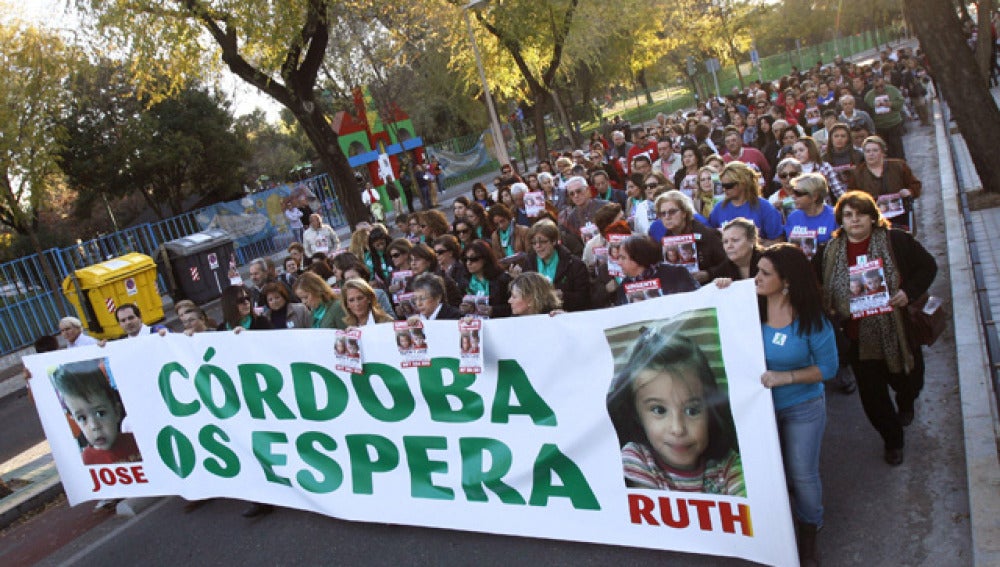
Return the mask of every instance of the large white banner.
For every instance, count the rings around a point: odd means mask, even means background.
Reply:
[[[773,565],[796,565],[794,536],[770,394],[758,380],[765,368],[753,282],[749,281],[592,312],[493,320],[471,325],[452,321],[428,322],[421,328],[389,324],[364,327],[358,335],[325,330],[293,330],[153,336],[27,357],[35,400],[70,503],[103,498],[178,494],[189,499],[228,497],[299,508],[342,518],[735,556]]]

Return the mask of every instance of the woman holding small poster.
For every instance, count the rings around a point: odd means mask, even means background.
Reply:
[[[924,364],[920,346],[910,346],[907,334],[909,319],[905,306],[925,293],[933,282],[937,269],[935,260],[919,242],[906,232],[890,228],[870,194],[860,191],[850,191],[841,198],[834,211],[839,228],[819,258],[827,311],[843,322],[845,333],[849,340],[849,360],[857,380],[859,393],[866,416],[883,438],[885,451],[884,460],[894,467],[903,463],[904,429],[914,418],[914,405],[923,385]],[[852,293],[851,280],[870,279],[873,285],[866,284],[863,294]],[[895,406],[889,394],[890,386],[895,392]]]
[[[828,187],[825,177],[818,173],[804,173],[792,181],[792,192],[796,209],[789,214],[785,227],[786,238],[805,252],[810,259],[815,255],[818,246],[829,241],[837,227],[834,209],[826,203]]]
[[[493,318],[510,316],[511,308],[508,302],[509,294],[510,277],[499,264],[489,244],[483,240],[476,240],[463,252],[462,259],[470,275],[464,295],[487,299],[484,305],[478,302],[470,308],[464,300],[460,306],[464,314],[471,314]],[[470,311],[474,308],[475,312]]]
[[[696,290],[700,287],[686,268],[662,263],[662,251],[660,245],[644,235],[636,235],[627,238],[621,243],[618,262],[621,267],[624,277],[618,291],[616,305],[621,305],[652,297]]]
[[[649,236],[656,242],[663,242],[663,238],[692,235],[695,252],[697,269],[691,273],[699,283],[703,284],[711,280],[710,270],[726,262],[727,258],[719,233],[696,219],[692,200],[678,190],[670,190],[657,197],[654,206],[658,218],[649,229]]]

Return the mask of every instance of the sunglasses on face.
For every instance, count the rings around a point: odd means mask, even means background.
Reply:
[[[394,259],[398,258],[404,254],[397,252],[392,252],[394,253],[390,253],[390,257],[393,259]]]
[[[795,196],[799,197],[810,196],[810,192],[801,190],[793,189],[793,192]]]
[[[731,189],[737,186],[739,182],[731,181],[729,182],[721,182],[721,186],[725,189]]]
[[[449,250],[445,249],[434,249],[434,250],[437,255],[441,255],[447,253],[449,253]]]
[[[653,182],[655,183],[647,183],[646,182],[645,187],[649,189],[654,189],[660,186],[658,185],[660,184]]]
[[[779,174],[779,178],[782,179],[794,178],[798,176],[800,174],[797,172],[783,172]]]
[[[473,263],[482,260],[482,257],[478,256],[468,256],[463,258],[464,262],[469,263]]]

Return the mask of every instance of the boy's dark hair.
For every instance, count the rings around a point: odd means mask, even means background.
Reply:
[[[638,442],[652,447],[640,422],[635,407],[634,379],[644,369],[670,372],[674,374],[685,371],[697,376],[703,387],[705,409],[709,415],[709,443],[703,456],[706,460],[711,459],[718,460],[724,458],[730,451],[738,448],[727,392],[720,391],[713,372],[703,352],[691,339],[676,332],[648,328],[643,328],[633,346],[627,362],[615,377],[607,396],[608,411],[622,447],[629,442]]]
[[[112,388],[108,379],[100,367],[98,359],[64,364],[57,368],[52,377],[53,386],[62,397],[72,396],[89,401],[94,400],[98,396],[104,396],[113,403],[120,404],[120,399],[116,391]]]
[[[34,340],[34,346],[36,353],[42,353],[55,351],[59,349],[59,343],[55,336],[49,335],[43,335]]]

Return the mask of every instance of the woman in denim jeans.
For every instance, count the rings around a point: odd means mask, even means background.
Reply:
[[[833,327],[824,314],[818,285],[809,261],[798,246],[780,242],[765,249],[758,263],[755,281],[758,298],[767,371],[761,377],[761,383],[772,392],[786,476],[793,498],[792,506],[797,525],[800,561],[803,566],[818,565],[816,534],[823,523],[822,489],[819,472],[820,450],[826,422],[826,414],[823,381],[836,376],[839,363]],[[728,282],[722,281],[717,284],[724,288]]]

